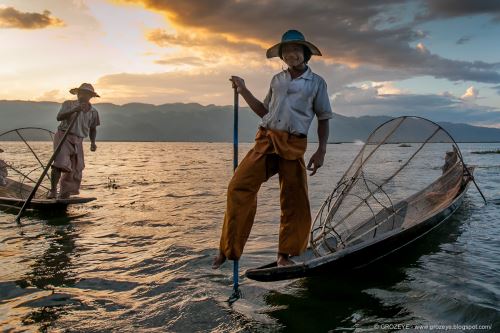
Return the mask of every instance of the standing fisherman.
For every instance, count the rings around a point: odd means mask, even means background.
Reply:
[[[90,103],[90,99],[94,97],[100,97],[95,91],[92,85],[84,82],[80,87],[71,89],[70,93],[77,96],[77,100],[68,100],[63,103],[56,119],[61,122],[54,138],[54,149],[55,149],[67,130],[71,121],[74,116],[78,117],[75,123],[63,144],[52,165],[51,180],[51,189],[48,194],[47,198],[59,198],[64,199],[70,196],[79,194],[79,190],[82,178],[82,174],[84,167],[83,139],[89,136],[91,143],[91,151],[96,151],[97,147],[95,142],[97,133],[96,128],[100,123],[98,112]],[[60,181],[60,191],[57,197],[57,186]]]
[[[294,265],[288,257],[298,255],[306,249],[311,225],[311,215],[308,194],[306,167],[304,159],[307,143],[307,133],[314,117],[318,117],[318,130],[319,146],[307,165],[307,170],[312,171],[311,176],[323,165],[329,132],[329,120],[333,116],[324,79],[313,72],[307,64],[312,55],[322,56],[320,50],[304,38],[303,34],[295,30],[289,30],[282,37],[282,41],[266,51],[267,58],[279,57],[288,65],[288,69],[276,74],[271,82],[269,91],[263,102],[254,97],[240,77],[232,76],[230,80],[250,107],[262,120],[255,139],[255,144],[238,167],[228,187],[226,212],[220,241],[219,254],[214,260],[212,268],[217,269],[226,259],[239,260],[253,224],[257,206],[257,193],[262,183],[277,173],[279,174],[281,215],[277,261],[278,266]]]

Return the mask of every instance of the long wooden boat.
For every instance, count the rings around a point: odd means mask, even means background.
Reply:
[[[259,281],[276,281],[338,272],[340,270],[361,268],[378,260],[410,244],[444,222],[460,207],[471,180],[470,176],[464,175],[460,190],[452,200],[438,211],[434,212],[409,228],[404,227],[403,219],[399,220],[400,226],[395,225],[393,229],[382,232],[378,230],[380,236],[373,238],[365,237],[356,244],[341,250],[322,257],[316,257],[311,248],[307,249],[305,253],[292,259],[296,264],[291,266],[279,267],[275,262],[256,268],[247,270],[245,274],[248,278]],[[424,199],[430,193],[427,189],[416,196],[395,206],[403,211],[412,202]],[[366,222],[366,226],[374,224],[372,220]],[[468,168],[472,175],[474,168]],[[335,246],[333,238],[330,245]]]
[[[8,178],[7,177],[5,186],[0,185],[0,206],[9,207],[22,207],[26,199],[25,198],[30,194],[34,187],[24,184]],[[72,197],[65,199],[46,199],[44,194],[38,194],[37,194],[28,207],[29,209],[58,211],[67,209],[67,205],[87,203],[97,199],[93,197]]]
[[[13,208],[18,211],[24,204],[33,190],[39,176],[37,172],[48,168],[49,159],[53,154],[53,146],[54,132],[45,129],[34,127],[25,127],[7,131],[0,134],[0,153],[2,153],[0,166],[7,169],[8,178],[2,178],[7,177],[3,171],[0,183],[0,208],[7,209]],[[47,176],[44,183],[37,189],[37,192],[27,208],[30,209],[47,211],[58,211],[65,210],[68,205],[88,203],[97,199],[90,197],[72,197],[65,199],[47,199],[46,196],[50,182],[50,177]],[[11,178],[17,176],[19,181],[17,181]]]
[[[409,245],[449,219],[461,205],[470,183],[474,182],[473,176],[474,168],[466,166],[456,143],[441,126],[425,119],[416,117],[399,117],[391,120],[381,125],[368,137],[367,142],[318,212],[311,230],[310,246],[301,256],[290,257],[295,264],[288,266],[277,266],[276,262],[245,271],[246,277],[259,281],[273,281],[298,278],[322,274],[335,273],[365,267]],[[410,148],[401,148],[400,141],[409,132],[413,133],[412,139],[420,144]],[[435,165],[441,161],[437,157],[445,155],[444,165],[440,168]],[[421,186],[418,191],[418,179],[428,179]],[[409,186],[408,194],[402,189]],[[430,166],[434,176],[429,175]],[[449,143],[453,151],[449,151]]]

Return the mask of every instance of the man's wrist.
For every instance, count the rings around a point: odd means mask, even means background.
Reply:
[[[249,92],[248,88],[245,86],[241,86],[243,87],[239,87],[240,91],[240,94],[248,94]]]

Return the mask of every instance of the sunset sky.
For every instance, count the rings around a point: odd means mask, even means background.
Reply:
[[[212,1],[178,0],[0,0],[0,99],[15,100],[61,101],[70,98],[69,89],[83,82],[92,82],[102,97],[98,101],[120,104],[135,102],[158,104],[177,102],[224,105],[232,104],[232,91],[228,79],[230,75],[242,76],[253,93],[261,99],[265,96],[272,75],[284,68],[280,59],[265,59],[265,50],[279,41],[283,32],[289,29],[298,29],[323,52],[324,57],[315,57],[310,63],[311,69],[324,77],[327,82],[334,112],[350,116],[416,114],[440,121],[462,122],[485,126],[500,127],[500,1],[480,0],[415,0],[411,1],[331,0],[228,0]]]

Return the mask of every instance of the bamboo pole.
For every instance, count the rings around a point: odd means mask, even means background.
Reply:
[[[233,171],[235,171],[238,165],[238,119],[239,99],[239,95],[237,91],[237,87],[233,85],[234,91],[234,105],[233,128]],[[233,264],[233,294],[229,297],[228,301],[231,305],[233,303],[241,297],[241,292],[239,288],[239,261],[234,259]]]

